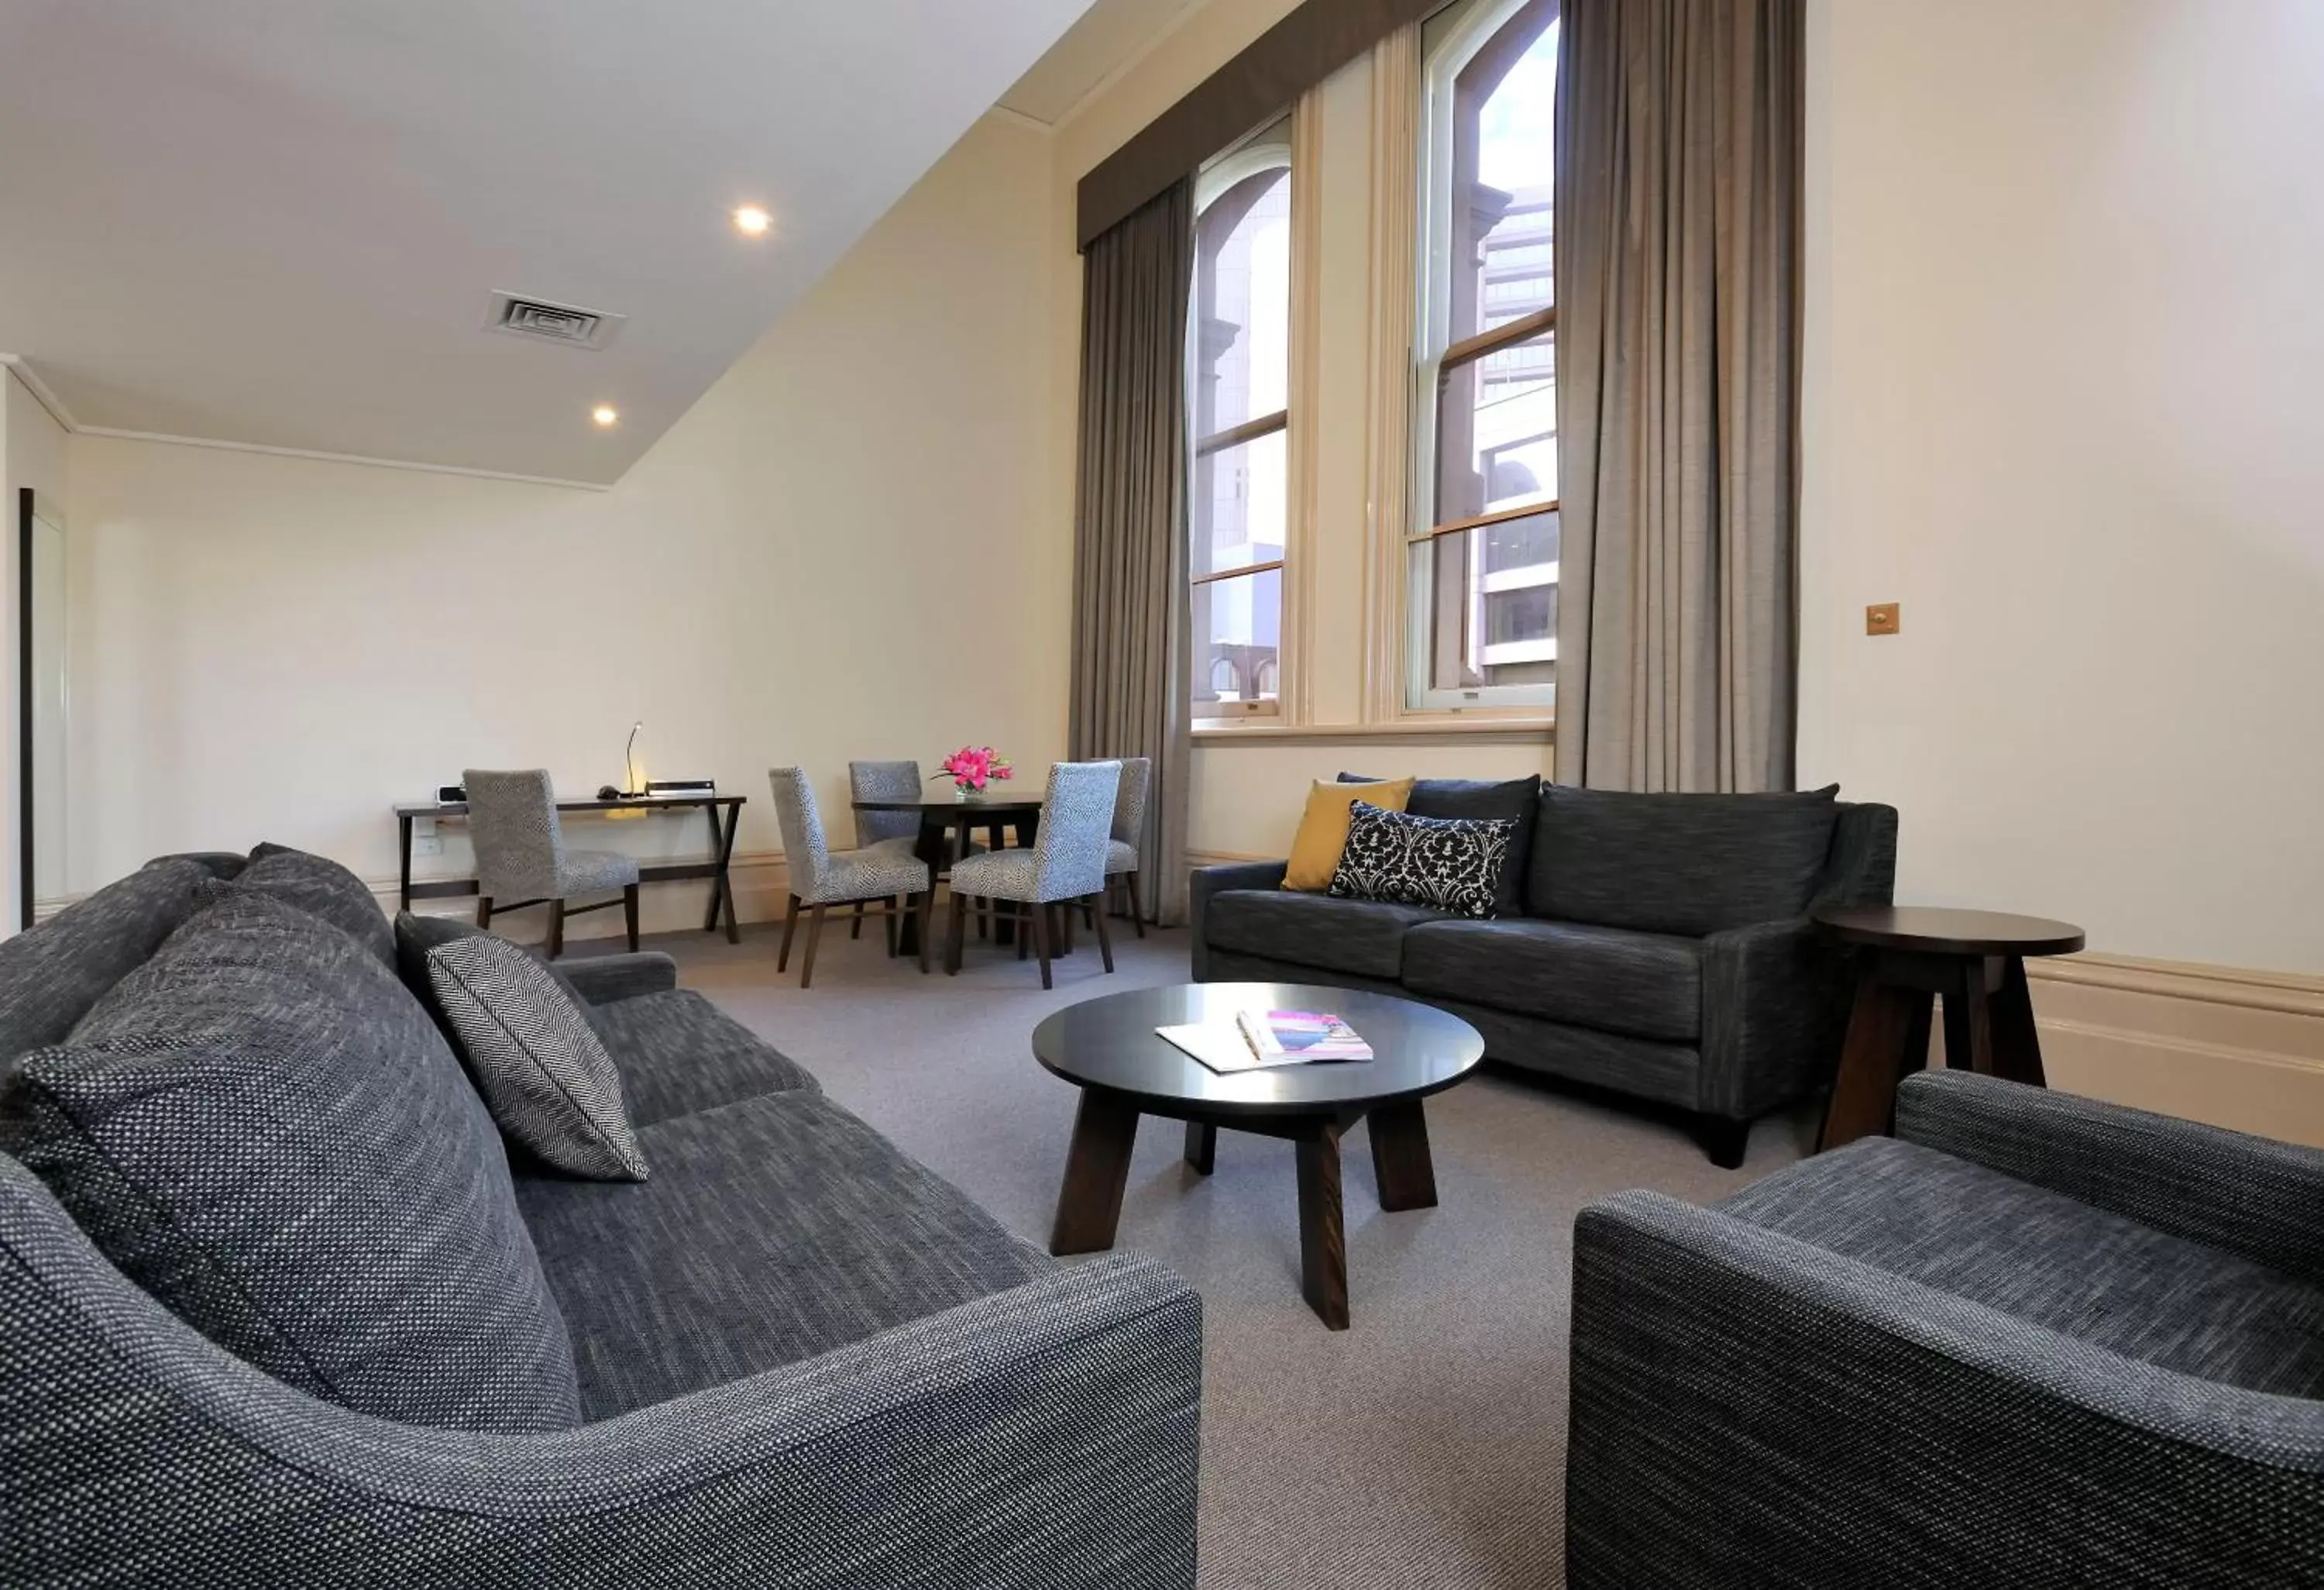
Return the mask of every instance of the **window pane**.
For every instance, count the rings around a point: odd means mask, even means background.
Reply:
[[[1287,435],[1279,431],[1195,458],[1190,544],[1192,572],[1197,576],[1281,559],[1284,554],[1287,505]]]
[[[1277,698],[1279,691],[1279,645],[1282,593],[1280,570],[1270,570],[1256,575],[1217,580],[1193,587],[1194,692],[1196,716],[1202,716],[1204,704]]]
[[[1449,344],[1545,308],[1554,301],[1551,262],[1555,58],[1558,32],[1554,4],[1537,0],[1519,9],[1496,35],[1482,43],[1454,79],[1452,113],[1452,222]]]
[[[1440,382],[1437,421],[1438,483],[1434,523],[1447,523],[1528,504],[1555,501],[1557,494],[1554,333],[1499,350],[1444,373]]]
[[[1554,678],[1559,516],[1554,511],[1443,536],[1415,547],[1416,587],[1430,591],[1429,638],[1430,689],[1474,689],[1495,686],[1549,684]]]
[[[1206,208],[1198,225],[1194,319],[1190,334],[1193,354],[1193,435],[1199,439],[1287,407],[1287,351],[1290,293],[1290,172],[1278,167],[1242,180]]]

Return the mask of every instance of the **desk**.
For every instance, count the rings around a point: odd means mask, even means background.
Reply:
[[[740,943],[730,869],[744,796],[711,794],[632,800],[574,800],[557,802],[559,813],[705,809],[708,814],[712,835],[711,860],[640,864],[641,883],[711,879],[714,884],[703,929],[716,931],[722,912],[729,943]],[[400,909],[409,911],[414,900],[476,895],[479,885],[475,878],[413,880],[412,872],[413,824],[420,818],[461,818],[469,809],[465,802],[426,801],[397,804],[393,809],[399,824]]]
[[[922,824],[914,853],[930,866],[932,881],[964,855],[973,828],[983,827],[997,849],[1002,827],[1013,827],[1019,846],[1030,846],[1035,841],[1042,803],[1039,796],[987,798],[964,801],[951,796],[931,799],[865,799],[851,802],[855,812],[917,812]],[[899,953],[914,954],[918,949],[917,922],[907,917]],[[1005,920],[995,926],[997,942],[1010,943],[1012,929]],[[951,843],[946,842],[946,829],[954,830]],[[1069,952],[1069,940],[1059,953]]]

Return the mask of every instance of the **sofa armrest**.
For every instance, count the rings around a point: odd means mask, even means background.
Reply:
[[[676,961],[665,953],[647,951],[557,963],[556,969],[590,1004],[603,1005],[641,995],[671,991],[679,986]]]
[[[1577,1590],[1623,1585],[1764,1584],[1774,1563],[1792,1585],[2291,1585],[2324,1578],[2324,1407],[2209,1383],[2124,1357],[1724,1215],[1635,1191],[1591,1206],[1576,1225],[1567,1511],[1568,1582]]]
[[[1755,1118],[1831,1082],[1844,1032],[1851,999],[1849,958],[1834,939],[1803,918],[1721,931],[1703,939],[1701,1092],[1697,1107],[1706,1114],[1739,1121]]]
[[[608,1587],[770,1585],[862,1590],[913,1585],[1192,1587],[1202,1346],[1200,1299],[1152,1261],[1120,1255],[1058,1271],[803,1362],[573,1430],[486,1435],[394,1424],[306,1397],[215,1347],[108,1266],[26,1170],[0,1158],[0,1374],[13,1390],[0,1434],[10,1452],[9,1529],[0,1531],[0,1584],[220,1584],[244,1582],[259,1563],[273,1583]]]
[[[1842,802],[1838,805],[1833,832],[1825,864],[1810,901],[1810,911],[1823,906],[1888,904],[1893,902],[1899,817],[1895,808],[1879,804]]]
[[[1277,860],[1235,863],[1194,869],[1190,877],[1189,912],[1192,980],[1199,983],[1208,980],[1207,909],[1213,896],[1231,890],[1273,890],[1280,888],[1287,869],[1287,861]]]
[[[2134,1219],[2146,1225],[2324,1282],[2324,1151],[1968,1072],[1932,1071],[1907,1077],[1897,1094],[1897,1136]]]

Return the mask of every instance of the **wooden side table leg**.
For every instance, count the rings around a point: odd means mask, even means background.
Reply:
[[[1368,1118],[1379,1206],[1387,1213],[1436,1206],[1438,1200],[1425,1119],[1422,1102],[1415,1098],[1374,1108]]]
[[[1188,1120],[1185,1123],[1184,1156],[1187,1164],[1199,1174],[1210,1175],[1214,1168],[1217,1127],[1213,1123]]]
[[[1886,1133],[1892,1129],[1895,1087],[1904,1074],[1923,1065],[1928,1049],[1932,994],[1923,990],[1883,985],[1868,976],[1859,984],[1837,1072],[1817,1143],[1817,1151],[1837,1148],[1863,1136]]]
[[[1301,1246],[1303,1296],[1329,1329],[1346,1330],[1350,1322],[1342,1208],[1340,1146],[1341,1127],[1335,1121],[1316,1122],[1296,1141]]]
[[[1968,957],[1958,966],[1956,982],[1943,994],[1945,1053],[1947,1068],[1969,1070],[1980,1075],[1991,1075],[1994,1067],[1989,987],[1990,970],[1983,957]]]
[[[1049,1251],[1058,1256],[1107,1250],[1113,1244],[1139,1119],[1136,1109],[1111,1095],[1084,1088],[1077,1111],[1075,1123],[1053,1225]]]
[[[2009,957],[2005,959],[2000,987],[1991,999],[1991,1035],[1993,1074],[2002,1078],[2037,1086],[2047,1086],[2023,957]]]

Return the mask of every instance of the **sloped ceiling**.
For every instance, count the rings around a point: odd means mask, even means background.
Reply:
[[[595,484],[613,482],[1077,20],[1089,0],[855,0],[819,6],[683,0],[9,0],[0,6],[0,347],[23,358],[80,426],[392,459]],[[603,352],[535,344],[483,329],[496,290],[626,316]],[[730,212],[752,202],[775,216],[766,238],[738,236]],[[621,412],[611,430],[590,422],[599,402]]]

